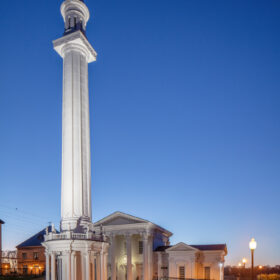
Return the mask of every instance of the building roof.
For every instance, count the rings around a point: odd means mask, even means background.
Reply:
[[[42,246],[42,244],[41,244],[44,240],[44,236],[46,233],[46,228],[44,228],[44,229],[34,235],[28,239],[16,246],[16,248],[31,247],[35,247]],[[48,231],[50,232],[52,228],[52,226],[48,226]]]
[[[205,245],[189,245],[189,246],[197,249],[201,251],[223,251],[227,252],[227,248],[226,244],[207,244]],[[160,246],[156,248],[155,251],[159,252],[161,251],[165,251],[165,250],[170,248],[174,246]]]
[[[226,244],[209,244],[207,245],[190,245],[190,246],[198,249],[202,251],[209,251],[216,250],[214,251],[222,250],[226,250]]]
[[[129,214],[118,211],[115,212],[96,222],[94,224],[95,227],[101,226],[101,225],[106,227],[108,225],[124,225],[130,223],[143,223],[152,225],[155,229],[156,228],[162,232],[169,237],[172,236],[172,233],[158,225],[151,222],[145,219],[140,218]],[[118,222],[118,223],[111,224],[114,220]]]
[[[0,219],[0,224],[5,224],[5,222],[4,221]]]

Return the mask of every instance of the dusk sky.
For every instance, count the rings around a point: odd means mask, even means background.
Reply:
[[[87,36],[98,54],[98,61],[89,65],[89,75],[91,126],[93,219],[96,221],[115,211],[122,211],[151,221],[173,232],[172,244],[182,241],[191,244],[226,243],[229,251],[225,264],[237,264],[243,257],[250,258],[248,243],[253,236],[259,244],[254,255],[256,264],[280,264],[280,52],[280,0],[274,0],[118,0],[86,0],[91,16],[87,29]],[[63,20],[60,14],[60,0],[14,0],[1,2],[0,108],[0,218],[6,222],[3,228],[3,249],[11,249],[53,221],[59,229],[60,213],[62,82],[62,60],[52,47],[52,41],[63,34]]]

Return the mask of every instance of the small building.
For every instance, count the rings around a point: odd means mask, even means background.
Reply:
[[[41,245],[44,240],[44,236],[46,233],[46,228],[45,228],[30,238],[16,246],[17,250],[18,268],[18,274],[40,275],[45,272],[45,248]],[[51,231],[51,226],[49,226],[47,230]]]
[[[5,275],[12,274],[16,274],[17,272],[17,251],[11,251],[7,250],[2,252],[2,274]]]

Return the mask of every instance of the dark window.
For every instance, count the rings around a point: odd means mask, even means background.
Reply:
[[[179,266],[179,278],[181,279],[185,279],[185,267],[183,266]]]
[[[34,252],[33,254],[33,258],[34,260],[38,260],[39,258],[39,253],[38,252]]]
[[[27,265],[23,265],[23,274],[27,274],[28,272],[28,266]],[[24,252],[24,254],[25,254],[25,253]]]
[[[139,254],[143,254],[143,241],[139,241]]]
[[[209,280],[210,278],[210,267],[204,267],[204,269],[205,279]]]
[[[23,260],[27,259],[27,253],[22,253],[22,259],[25,259]]]

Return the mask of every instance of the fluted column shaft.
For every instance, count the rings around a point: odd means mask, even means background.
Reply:
[[[90,187],[91,183],[90,162],[90,137],[89,114],[88,79],[88,64],[85,55],[81,49],[66,45],[64,52],[63,79],[63,99],[62,134],[62,184],[61,205],[62,227],[67,221],[67,226],[74,220],[82,217],[91,221],[91,198]],[[72,223],[71,228],[76,226]]]

